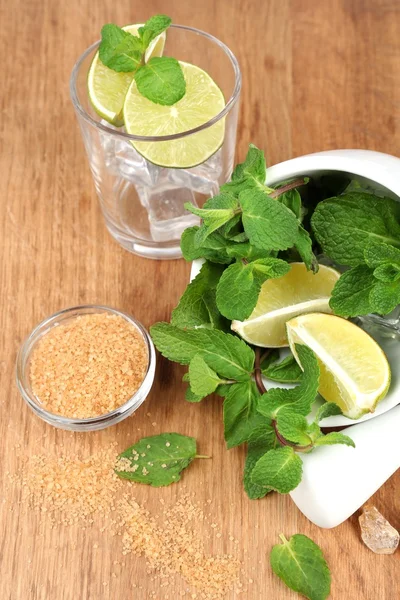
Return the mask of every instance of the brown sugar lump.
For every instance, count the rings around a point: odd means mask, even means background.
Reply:
[[[121,315],[114,312],[99,312],[79,315],[52,327],[40,338],[33,348],[29,366],[29,376],[31,389],[38,402],[46,411],[73,419],[85,419],[103,415],[111,412],[123,405],[140,387],[147,373],[149,362],[148,346],[142,334],[136,326]]]

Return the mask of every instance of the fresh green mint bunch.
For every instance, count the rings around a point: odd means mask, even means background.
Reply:
[[[330,303],[334,313],[344,317],[351,317],[375,312],[384,315],[390,313],[400,302],[400,204],[389,198],[381,198],[364,191],[352,191],[340,196],[319,203],[311,219],[313,232],[324,253],[338,264],[351,268],[343,274],[335,285]]]
[[[179,63],[175,58],[167,57],[154,57],[145,63],[145,52],[154,39],[168,28],[171,23],[171,19],[164,15],[157,15],[152,17],[138,30],[139,36],[135,36],[114,24],[106,24],[101,31],[101,41],[99,49],[99,56],[102,63],[109,68],[117,72],[130,72],[134,74],[134,78],[139,92],[152,102],[164,105],[172,105],[179,101],[186,93],[186,85],[182,69]]]
[[[301,369],[292,355],[280,361],[278,351],[253,348],[230,332],[231,320],[247,318],[255,307],[262,284],[269,279],[283,277],[290,268],[290,261],[302,259],[308,268],[317,271],[318,264],[313,251],[313,239],[302,223],[307,212],[297,188],[309,182],[304,178],[282,184],[276,189],[265,186],[266,166],[263,152],[251,144],[245,162],[235,168],[230,182],[222,186],[219,195],[208,200],[202,209],[187,205],[189,210],[202,218],[201,226],[188,228],[182,235],[181,247],[186,260],[205,259],[199,274],[188,286],[171,316],[171,323],[157,323],[150,330],[157,349],[169,360],[189,366],[183,380],[189,383],[185,399],[196,403],[214,392],[223,398],[224,436],[229,449],[247,443],[247,456],[244,472],[244,487],[250,498],[259,498],[274,490],[286,494],[297,486],[302,476],[301,453],[310,452],[322,445],[339,443],[354,446],[351,439],[340,433],[323,434],[318,423],[327,416],[340,413],[340,409],[333,403],[325,403],[312,421],[307,419],[317,395],[320,368],[314,353],[304,346],[297,346]],[[293,389],[274,388],[267,391],[263,382],[263,376],[277,382],[298,383]]]

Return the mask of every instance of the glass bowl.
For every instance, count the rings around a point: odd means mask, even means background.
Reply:
[[[153,383],[155,374],[156,359],[154,346],[150,337],[143,325],[124,312],[109,307],[98,305],[88,305],[64,309],[52,315],[37,325],[23,343],[18,353],[16,365],[16,380],[18,388],[24,400],[37,416],[49,424],[62,429],[76,431],[92,431],[102,429],[118,423],[135,412],[144,401],[149,393]],[[110,412],[93,417],[82,419],[71,418],[50,412],[43,407],[40,401],[35,395],[32,390],[29,374],[30,361],[33,349],[42,337],[48,333],[51,328],[67,322],[79,316],[100,313],[107,313],[120,316],[133,325],[141,335],[147,348],[148,356],[148,365],[146,373],[140,386],[132,396],[122,405]]]

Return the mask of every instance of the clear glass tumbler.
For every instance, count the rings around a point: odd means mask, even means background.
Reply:
[[[206,71],[213,79],[223,92],[226,104],[223,110],[209,121],[191,130],[168,136],[146,137],[127,134],[123,127],[117,128],[104,121],[93,109],[87,92],[87,76],[93,58],[98,48],[99,41],[88,48],[79,59],[73,69],[70,82],[71,97],[79,123],[95,185],[107,227],[112,236],[127,250],[145,257],[163,259],[179,258],[181,254],[179,244],[180,236],[185,228],[199,223],[199,218],[185,210],[184,203],[189,202],[201,207],[205,200],[218,192],[218,187],[229,179],[233,168],[241,81],[241,74],[237,60],[227,46],[213,36],[190,27],[174,25],[168,29],[164,54],[195,65]],[[219,150],[203,163],[191,168],[164,168],[151,163],[135,150],[132,143],[143,142],[154,144],[162,144],[168,141],[192,136],[193,140],[203,135],[220,120],[224,120],[224,140]]]

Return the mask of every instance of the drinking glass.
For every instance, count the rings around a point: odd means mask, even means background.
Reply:
[[[147,137],[127,134],[123,127],[117,128],[104,121],[94,110],[89,99],[87,87],[87,76],[93,58],[98,50],[99,42],[95,43],[84,52],[73,68],[70,83],[71,96],[81,131],[96,189],[107,228],[113,237],[126,249],[136,254],[150,258],[169,259],[181,257],[179,241],[183,230],[190,226],[199,225],[199,218],[184,209],[185,201],[201,207],[207,198],[217,193],[220,185],[229,179],[233,168],[241,81],[241,74],[237,60],[227,46],[211,35],[194,28],[173,24],[168,30],[164,54],[198,66],[210,75],[223,92],[226,104],[222,111],[206,123],[190,130],[175,135]],[[224,138],[221,147],[203,163],[190,168],[165,168],[149,162],[133,147],[132,143],[143,142],[159,145],[172,140],[192,137],[192,142],[220,120],[224,120]]]

